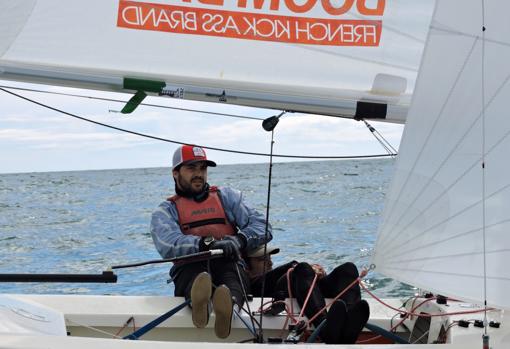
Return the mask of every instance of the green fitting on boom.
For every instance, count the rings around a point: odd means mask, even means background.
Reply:
[[[131,113],[140,105],[147,95],[144,91],[139,90],[133,97],[129,100],[121,111],[122,114],[127,114]]]
[[[165,86],[166,86],[166,82],[158,81],[141,79],[129,78],[124,78],[123,83],[123,88],[129,90],[137,90],[136,94],[130,99],[121,111],[121,113],[126,114],[132,113],[136,108],[140,105],[147,95],[146,92],[151,92],[160,94]]]
[[[124,89],[140,91],[151,92],[159,94],[166,85],[166,83],[161,81],[147,80],[143,79],[125,78],[124,77],[123,86]]]

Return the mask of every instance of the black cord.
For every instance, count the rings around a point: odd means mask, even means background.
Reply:
[[[190,143],[176,141],[133,131],[117,127],[82,117],[36,101],[7,90],[1,87],[0,90],[7,93],[29,102],[65,115],[84,121],[108,128],[138,136],[165,142],[182,145],[186,145]],[[303,159],[350,159],[373,158],[381,158],[394,156],[395,154],[355,155],[351,156],[313,156],[295,155],[273,154],[272,157]],[[235,150],[194,144],[203,148],[216,151],[246,155],[261,156],[269,157],[271,154]]]
[[[237,261],[232,261],[235,265],[240,284],[241,284],[241,288],[246,305],[248,310],[247,314],[249,315],[252,325],[253,331],[256,331],[256,328],[253,315],[252,315],[250,307],[248,298],[244,284],[243,279],[241,275]],[[256,332],[252,334],[256,335]],[[241,309],[245,309],[243,308],[241,307]]]
[[[46,91],[35,89],[16,87],[10,86],[0,85],[0,88],[5,88],[22,91],[40,93],[46,94],[80,98],[112,102],[116,102],[125,104],[127,101],[116,99],[107,98],[91,96],[77,94],[73,94],[60,92]],[[265,120],[260,118],[245,116],[238,115],[234,114],[214,112],[194,109],[174,107],[167,106],[156,104],[140,103],[140,105],[145,106],[157,108],[176,110],[188,112],[193,112],[211,115],[223,116],[228,117],[245,119],[249,119],[258,121]]]
[[[266,271],[268,259],[267,252],[267,243],[269,232],[269,223],[270,201],[271,192],[272,170],[273,165],[272,161],[273,157],[274,139],[274,127],[271,131],[271,139],[269,168],[268,181],[268,190],[267,195],[266,214],[265,226],[264,247],[264,259],[263,270],[264,272],[262,280],[261,291],[260,319],[259,322],[260,326],[259,331],[259,343],[264,343],[263,330],[263,305],[265,289],[266,275]],[[284,112],[279,115],[282,116]]]

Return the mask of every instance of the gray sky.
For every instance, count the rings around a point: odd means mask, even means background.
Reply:
[[[0,91],[0,173],[154,167],[169,166],[171,156],[177,145],[131,135],[81,121],[30,103]],[[260,121],[240,119],[141,106],[133,114],[126,116],[108,110],[120,110],[123,105],[118,103],[26,92],[13,91],[56,108],[104,123],[138,132],[182,142],[246,151],[268,153],[270,148],[270,134],[262,129]],[[386,153],[362,122],[315,115],[289,114],[282,118],[275,132],[275,154],[335,156],[379,154]],[[430,0],[411,2],[407,0],[395,0],[387,3],[393,14],[384,20],[384,35],[394,38],[387,41],[382,57],[399,57],[403,66],[418,67],[434,2]],[[144,102],[171,106],[265,118],[274,115],[276,111],[171,99],[149,97]],[[0,81],[0,85],[24,87],[117,99],[128,100],[130,95]],[[208,156],[221,164],[268,162],[267,157],[240,155],[208,150]],[[397,149],[404,126],[377,122],[370,123]],[[414,79],[408,79],[408,93],[414,85]],[[416,70],[410,70],[410,76],[415,76]],[[293,160],[276,159],[276,161],[297,161]]]
[[[0,173],[154,167],[169,166],[171,157],[176,145],[127,134],[82,121],[36,105],[0,91],[0,104],[2,108],[0,119]],[[138,132],[187,143],[200,144],[206,146],[256,152],[268,153],[270,148],[270,134],[262,129],[260,121],[233,118],[142,106],[129,116],[108,111],[122,109],[122,104],[118,103],[11,90],[14,92],[68,112],[97,121]],[[313,115],[289,114],[282,118],[275,131],[275,153],[298,155],[351,155],[384,154],[385,152],[363,123],[350,120]],[[276,111],[160,98],[149,98],[144,102],[156,104],[264,118],[274,115]],[[0,85],[23,87],[125,100],[129,99],[129,95],[0,81]],[[221,164],[246,163],[257,163],[269,161],[264,157],[232,154],[208,150],[208,156]],[[391,124],[372,122],[373,126],[397,148],[404,126]]]

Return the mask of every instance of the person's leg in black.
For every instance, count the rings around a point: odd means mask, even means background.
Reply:
[[[249,278],[245,270],[234,261],[225,259],[211,260],[211,271],[213,282],[216,286],[213,297],[213,308],[216,316],[215,329],[216,335],[220,338],[226,338],[230,333],[233,308],[233,301],[241,308],[244,302],[245,296],[250,292],[249,285]]]
[[[326,322],[320,333],[321,338],[325,344],[336,344],[341,343],[341,337],[348,320],[347,315],[347,306],[343,300],[339,299],[332,304],[329,309],[326,318]]]
[[[370,313],[368,303],[361,299],[360,284],[355,284],[339,298],[345,302],[347,311],[345,323],[342,329],[340,336],[336,339],[334,343],[339,344],[351,344],[355,343],[360,333],[368,320]],[[319,282],[319,286],[324,295],[329,298],[333,298],[348,287],[351,283],[360,276],[356,267],[353,263],[348,262],[337,267]]]
[[[303,307],[304,303],[312,285],[315,273],[311,266],[307,263],[302,262],[296,265],[291,275],[291,281],[292,293],[301,307]],[[309,318],[312,318],[316,313],[326,305],[324,298],[319,288],[316,285],[311,292],[310,297],[303,313]],[[316,328],[325,318],[326,312],[322,312],[313,322]]]
[[[173,279],[175,286],[175,296],[179,296],[183,297],[187,300],[191,299],[192,315],[192,320],[195,326],[199,328],[203,328],[207,325],[209,317],[209,311],[208,306],[212,291],[211,277],[207,272],[207,262],[197,262],[188,264],[179,267]]]
[[[334,298],[360,276],[356,266],[352,263],[348,262],[337,267],[330,273],[319,281],[318,285],[323,295],[327,298]],[[340,297],[349,306],[353,306],[361,300],[360,284],[355,284]]]
[[[370,312],[368,303],[364,299],[354,305],[348,308],[346,323],[346,325],[343,330],[339,339],[338,344],[354,344],[362,330],[366,324],[369,318]]]
[[[227,286],[235,303],[241,308],[244,303],[245,294],[243,292],[243,286],[246,294],[250,294],[250,284],[248,275],[243,267],[230,260],[224,259],[217,259],[215,260],[211,260],[211,272],[214,285],[218,286],[223,284]],[[241,279],[240,281],[239,275]]]
[[[283,275],[278,279],[274,282],[269,281],[268,285],[265,286],[265,297],[272,297],[272,303],[269,309],[264,313],[275,316],[285,310],[285,300],[288,296],[287,276]]]
[[[319,335],[323,342],[327,344],[333,344],[338,342],[340,333],[345,323],[347,310],[346,305],[343,301],[338,301],[331,306],[328,312],[325,311],[321,313],[313,320],[313,325],[317,328],[326,319],[326,324],[319,333]],[[294,269],[291,279],[292,291],[298,303],[302,307],[309,292],[316,274],[312,267],[307,263],[299,263]],[[316,315],[326,305],[324,297],[318,285],[319,280],[313,288],[307,303],[304,313],[309,319]]]

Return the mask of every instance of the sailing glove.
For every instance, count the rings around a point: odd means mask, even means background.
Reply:
[[[233,236],[227,236],[220,240],[216,240],[212,242],[209,246],[209,250],[215,249],[219,249],[223,250],[223,256],[226,258],[235,260],[241,258],[241,250],[245,249],[246,243],[244,239],[241,235],[235,235]]]

